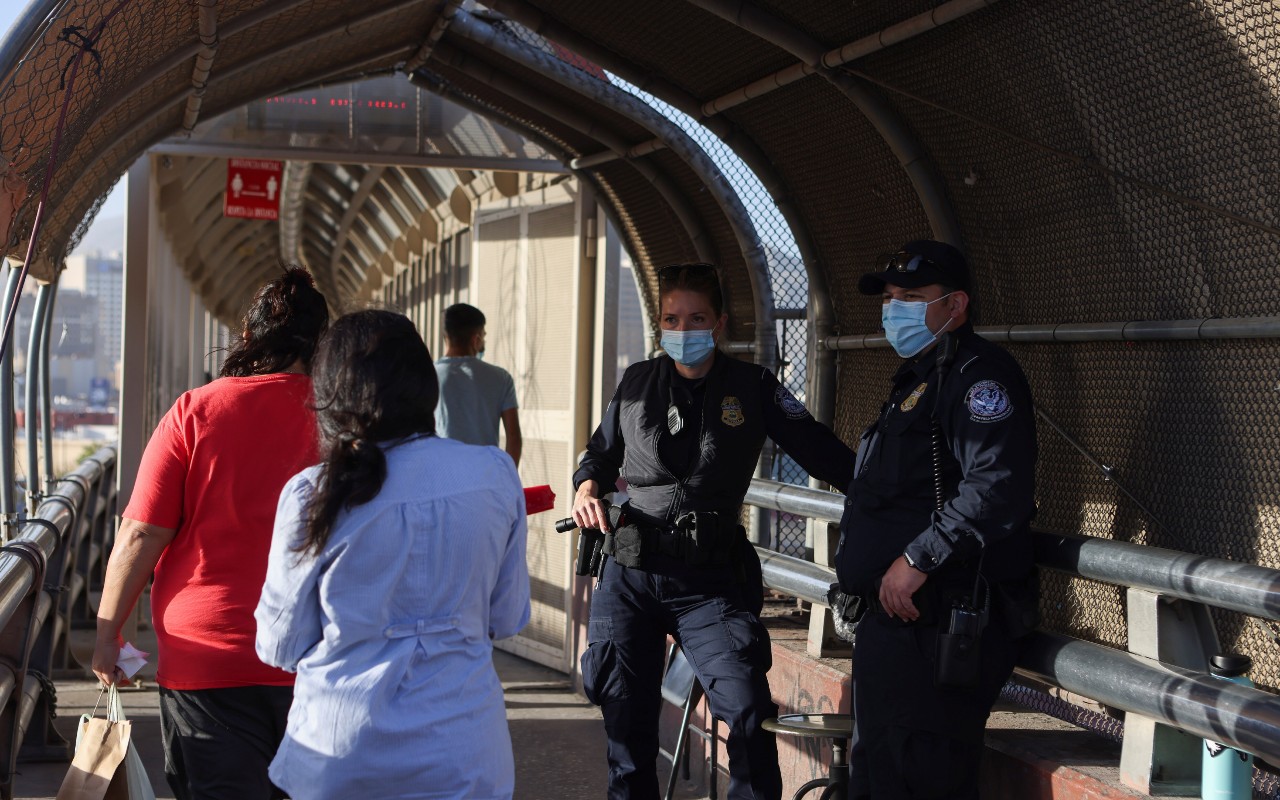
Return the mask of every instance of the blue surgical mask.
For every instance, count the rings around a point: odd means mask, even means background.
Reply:
[[[882,306],[882,324],[887,339],[896,352],[903,358],[913,357],[933,343],[951,324],[951,318],[936,332],[930,331],[925,321],[928,306],[949,297],[950,293],[932,301],[905,301],[893,299]]]
[[[481,349],[481,350],[477,351],[476,356],[478,359],[483,361],[485,356],[485,350]]]
[[[675,362],[688,367],[693,367],[705,361],[715,350],[715,343],[711,329],[678,331],[666,330],[661,332],[660,342],[663,349]]]

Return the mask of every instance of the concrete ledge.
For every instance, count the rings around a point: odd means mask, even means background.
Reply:
[[[1103,737],[1047,715],[1010,704],[1000,704],[988,722],[987,749],[982,771],[983,798],[1000,798],[1072,800],[1126,800],[1148,797],[1121,786],[1118,775],[1120,746]],[[773,696],[782,713],[851,713],[850,659],[814,659],[806,653],[807,615],[771,603],[764,619],[772,637],[773,665],[769,675]],[[831,748],[825,740],[779,736],[779,757],[786,797],[790,797],[804,782],[828,775]],[[704,743],[695,736],[691,744],[690,783],[682,786],[681,797],[705,796],[707,755]],[[674,744],[679,719],[668,706],[663,715],[663,746],[670,749]],[[718,726],[721,797],[727,788],[727,761],[724,748],[724,727]],[[692,720],[703,730],[708,729],[705,701]]]

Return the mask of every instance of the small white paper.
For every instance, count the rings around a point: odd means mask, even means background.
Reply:
[[[126,678],[131,678],[147,663],[148,653],[139,650],[130,643],[126,643],[121,647],[116,666],[125,674]]]

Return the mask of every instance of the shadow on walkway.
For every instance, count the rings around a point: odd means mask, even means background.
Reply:
[[[496,650],[494,660],[505,691],[516,765],[516,800],[555,800],[604,797],[607,775],[603,727],[598,710],[572,691],[566,675]],[[164,777],[158,710],[158,695],[153,670],[144,672],[142,687],[122,692],[125,712],[133,723],[133,736],[159,800],[173,797]],[[77,678],[57,680],[58,716],[54,726],[69,741],[74,742],[75,728],[81,713],[91,713],[100,693],[96,679]],[[70,763],[19,763],[14,783],[16,800],[53,800]],[[77,631],[72,645],[85,664],[92,646],[92,631]],[[139,648],[154,652],[154,637],[145,632],[140,637]]]

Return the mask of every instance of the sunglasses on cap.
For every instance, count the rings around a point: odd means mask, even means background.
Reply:
[[[922,267],[931,268],[940,272],[946,272],[944,268],[924,256],[904,252],[901,252],[885,257],[881,271],[883,272],[914,273]]]
[[[692,277],[698,277],[706,275],[718,277],[718,271],[715,265],[703,262],[693,262],[695,263],[672,264],[659,269],[657,273],[659,281],[667,281],[676,279],[682,272],[686,272]]]

